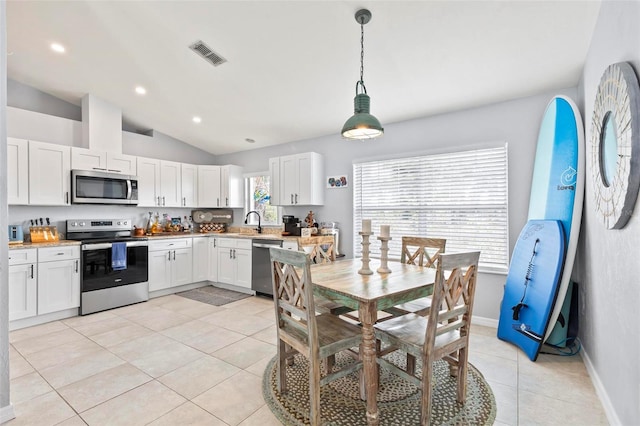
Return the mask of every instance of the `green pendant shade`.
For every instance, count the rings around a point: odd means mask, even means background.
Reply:
[[[370,114],[370,97],[365,93],[361,93],[355,95],[354,102],[354,115],[347,120],[344,125],[341,132],[343,137],[349,139],[372,139],[383,135],[384,130],[376,117]]]
[[[344,138],[349,139],[355,139],[359,140],[376,138],[383,135],[384,131],[378,119],[374,116],[370,114],[370,99],[367,93],[363,78],[364,64],[363,66],[364,56],[364,25],[370,21],[371,17],[371,13],[366,9],[362,9],[356,12],[355,18],[361,27],[361,44],[360,67],[360,79],[356,84],[356,95],[354,99],[354,115],[347,120],[342,129],[341,133]]]

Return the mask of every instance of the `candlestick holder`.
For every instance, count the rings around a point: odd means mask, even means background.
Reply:
[[[377,271],[379,273],[391,273],[392,271],[387,265],[389,248],[388,247],[388,242],[393,238],[389,237],[384,237],[380,236],[376,238],[381,241],[381,264]]]
[[[369,241],[369,237],[374,234],[371,232],[358,232],[362,237],[362,268],[358,272],[359,274],[364,275],[370,275],[374,273],[369,267],[370,258],[369,257],[370,252],[369,249],[370,242]]]

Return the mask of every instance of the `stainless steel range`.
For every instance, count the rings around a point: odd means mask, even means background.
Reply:
[[[81,241],[81,299],[80,314],[84,315],[148,300],[148,242],[145,237],[131,237],[132,219],[85,219],[85,220],[67,220],[67,239]]]

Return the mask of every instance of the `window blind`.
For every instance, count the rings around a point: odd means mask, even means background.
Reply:
[[[361,256],[362,249],[360,232],[362,219],[371,219],[374,236],[370,241],[370,258],[380,258],[380,245],[376,238],[381,224],[391,225],[391,240],[389,244],[389,259],[399,259],[401,252],[401,236],[420,236],[447,239],[446,252],[481,250],[480,269],[501,272],[508,270],[508,226],[507,143],[499,147],[395,159],[357,163],[353,164],[354,198],[354,252],[356,257]]]

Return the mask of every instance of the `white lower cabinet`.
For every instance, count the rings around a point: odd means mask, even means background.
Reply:
[[[209,239],[205,237],[193,237],[193,282],[205,281],[209,279],[209,269],[208,265],[209,261]]]
[[[37,249],[25,249],[23,250],[13,250],[9,251],[8,297],[9,303],[9,321],[27,318],[37,315]]]
[[[59,247],[38,248],[38,273],[37,296],[37,315],[45,314],[78,307],[80,306],[80,246],[63,246]]]
[[[192,238],[178,238],[176,239],[168,239],[153,241],[149,242],[149,291],[154,291],[182,285],[192,283],[193,281],[193,269]]]
[[[224,283],[246,288],[251,289],[251,251],[252,241],[248,239],[218,238],[218,260],[217,267],[218,271],[217,282]]]
[[[208,267],[208,280],[212,282],[218,282],[218,239],[214,237],[210,237],[208,240],[208,257],[207,261]]]

